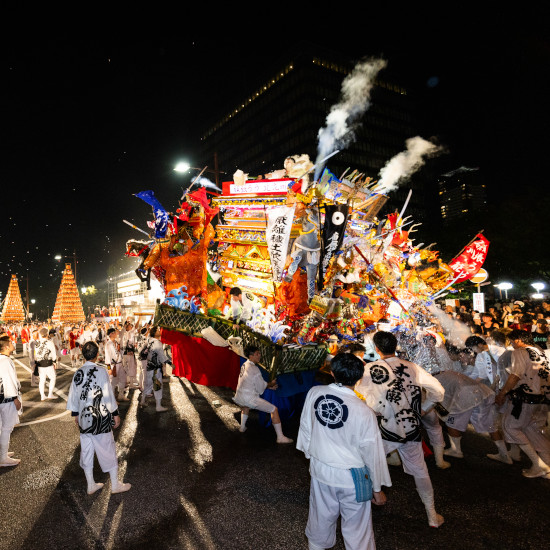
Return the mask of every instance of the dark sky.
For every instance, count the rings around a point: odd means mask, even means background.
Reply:
[[[440,17],[434,24],[421,14],[403,14],[398,18],[390,11],[360,23],[346,16],[323,18],[321,23],[303,19],[264,18],[254,25],[206,24],[169,29],[110,25],[54,31],[47,24],[37,32],[20,23],[2,37],[2,124],[4,136],[0,172],[3,194],[0,222],[0,290],[5,295],[11,273],[29,277],[30,295],[52,307],[59,285],[62,265],[52,259],[57,254],[77,253],[79,285],[104,284],[108,267],[124,256],[123,242],[140,234],[121,223],[124,218],[144,227],[150,208],[131,194],[151,188],[168,210],[175,207],[186,179],[172,172],[174,162],[189,155],[207,121],[220,116],[247,94],[263,73],[284,56],[285,49],[307,39],[358,60],[366,55],[384,55],[391,75],[406,84],[419,97],[426,137],[435,136],[448,146],[461,164],[481,167],[495,197],[507,197],[527,185],[544,190],[549,124],[547,104],[550,60],[550,46],[545,13],[479,15],[463,12]],[[118,266],[122,271],[132,267],[128,263]]]

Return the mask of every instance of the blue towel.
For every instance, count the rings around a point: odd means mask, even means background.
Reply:
[[[363,502],[370,501],[373,497],[373,488],[369,470],[366,466],[359,468],[351,468],[350,470],[354,482],[356,493],[356,498],[357,502]]]

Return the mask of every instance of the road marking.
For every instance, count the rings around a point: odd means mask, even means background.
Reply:
[[[19,427],[31,425],[45,422],[53,420],[61,417],[67,415],[70,411],[66,410],[61,413],[49,417],[26,422],[21,422],[14,427]],[[32,375],[33,370],[28,367],[17,359],[13,359],[17,364]],[[67,396],[63,391],[59,390],[55,390],[55,394],[59,396],[66,401],[69,400]],[[45,403],[50,404],[46,401],[42,402],[41,400],[40,404]],[[36,405],[33,404],[32,407],[37,405],[40,403],[36,403]]]

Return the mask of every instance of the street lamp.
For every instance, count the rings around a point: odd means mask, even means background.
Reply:
[[[188,171],[191,167],[189,163],[184,161],[177,163],[173,170],[176,172],[180,173],[184,173]]]
[[[504,290],[506,299],[508,299],[508,293],[507,295],[508,290],[512,289],[514,285],[508,282],[504,282],[497,285],[496,285],[499,289],[500,291]]]
[[[198,180],[203,173],[210,173],[214,175],[215,181],[215,186],[219,187],[219,174],[225,174],[225,172],[219,170],[218,166],[218,162],[217,153],[214,153],[214,169],[208,169],[208,165],[201,169],[201,168],[191,166],[187,161],[179,161],[172,170],[178,173],[185,173],[191,169],[201,171],[193,180],[190,187]]]
[[[531,285],[537,292],[538,293],[545,288],[545,284],[541,282],[534,282],[536,283],[532,283]]]

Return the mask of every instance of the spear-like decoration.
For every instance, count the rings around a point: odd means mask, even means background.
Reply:
[[[151,239],[150,234],[143,230],[138,227],[130,222],[124,219],[122,221],[131,227],[140,232],[146,235]]]

